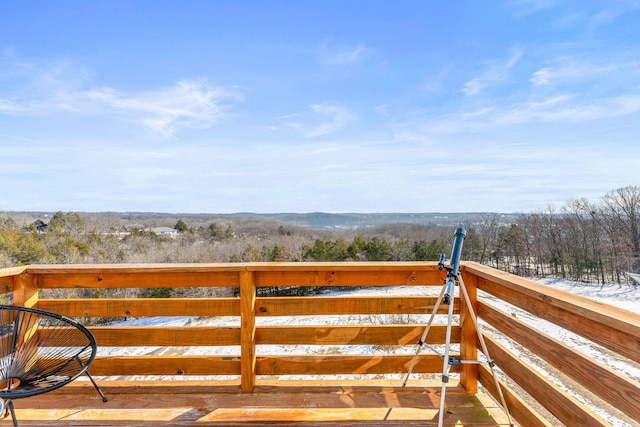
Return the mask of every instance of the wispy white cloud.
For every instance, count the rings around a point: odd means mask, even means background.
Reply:
[[[508,8],[515,17],[520,18],[524,18],[528,16],[536,13],[553,7],[555,2],[551,0],[509,0],[506,4]]]
[[[437,93],[442,91],[446,89],[446,79],[450,73],[453,68],[453,63],[448,63],[443,66],[436,72],[429,75],[425,76],[419,86],[421,90],[431,93]]]
[[[616,5],[613,7],[606,8],[596,13],[591,16],[589,22],[588,27],[591,32],[596,31],[602,27],[606,26],[614,22],[617,17],[625,14],[629,10],[625,10],[621,7],[628,8],[629,6],[632,10],[640,7],[640,3],[629,2],[631,3],[619,5],[623,7]]]
[[[473,130],[496,131],[501,126],[524,125],[538,123],[581,123],[610,118],[626,116],[640,113],[640,94],[619,95],[597,100],[582,98],[578,95],[572,94],[565,94],[532,101],[520,102],[508,105],[464,111],[430,119],[421,128],[429,134],[438,133],[455,133]]]
[[[347,108],[338,104],[330,102],[324,102],[310,105],[307,111],[288,115],[281,118],[286,126],[292,128],[299,130],[307,138],[313,138],[326,135],[340,130],[355,119],[354,114]]]
[[[226,117],[226,111],[231,104],[242,101],[243,97],[238,90],[213,86],[205,79],[182,80],[168,87],[143,91],[127,92],[108,87],[91,87],[90,74],[81,65],[65,61],[52,61],[46,64],[37,64],[15,58],[12,52],[5,52],[0,62],[5,67],[3,72],[11,78],[11,88],[0,95],[0,114],[21,115],[46,115],[64,112],[86,115],[112,113],[152,130],[166,137],[172,135],[181,128],[203,129],[211,126]]]
[[[527,60],[514,69],[523,56],[522,50],[518,50],[502,61],[487,61],[483,72],[466,83],[461,92],[468,97],[476,96],[471,102],[461,103],[458,111],[450,111],[437,117],[433,116],[426,119],[425,131],[439,133],[453,133],[472,130],[492,130],[509,125],[580,123],[627,116],[640,113],[640,83],[638,61],[624,52],[615,52],[605,58],[591,57],[579,54],[545,55],[545,66],[532,68],[532,62],[536,57],[536,52],[527,55]],[[530,87],[522,87],[516,92],[502,90],[510,83],[517,84],[528,80]]]
[[[497,124],[515,124],[537,122],[572,122],[576,123],[632,114],[640,112],[640,95],[627,95],[608,98],[597,103],[581,100],[570,103],[571,96],[555,97],[545,102],[540,102],[518,105],[501,112],[499,116],[494,116],[491,121]]]
[[[464,85],[462,89],[462,91],[465,95],[470,96],[477,95],[482,90],[483,86],[483,80],[480,78],[474,78],[474,79],[467,81]]]
[[[7,101],[9,100],[4,100],[0,99],[0,112],[10,113],[16,111],[18,107],[11,102]]]
[[[230,100],[237,101],[243,98],[239,95],[222,88],[214,88],[205,80],[184,80],[170,87],[162,89],[136,93],[123,93],[110,88],[92,89],[78,95],[84,97],[115,112],[124,114],[147,127],[166,136],[171,136],[180,128],[204,129],[211,126],[225,117],[226,102]]]
[[[361,42],[355,45],[339,46],[333,46],[326,42],[321,46],[319,54],[320,60],[324,65],[335,66],[351,66],[365,61],[374,55],[375,51]]]
[[[88,81],[90,77],[89,72],[80,64],[67,59],[42,60],[38,62],[30,61],[20,58],[10,49],[5,49],[0,56],[0,76],[5,89],[0,92],[0,112],[7,114],[35,115],[48,114],[63,111],[86,111],[85,106],[80,105],[75,95]]]
[[[531,101],[526,104],[532,109],[542,109],[550,107],[565,102],[575,97],[569,94],[555,96],[536,101]]]
[[[532,76],[529,80],[534,86],[539,86],[548,84],[558,76],[557,70],[554,70],[549,67],[544,67],[534,72]]]
[[[493,85],[498,82],[504,81],[508,79],[510,75],[510,69],[519,61],[523,54],[522,50],[517,50],[504,61],[495,61],[497,60],[486,61],[484,65],[484,71],[478,76],[466,82],[461,91],[467,96],[472,96],[477,95],[487,87]]]
[[[389,106],[388,104],[381,104],[374,107],[374,111],[383,116],[388,116],[389,114],[388,110]]]
[[[594,64],[589,61],[576,58],[561,58],[556,65],[543,67],[534,72],[529,80],[534,86],[544,86],[567,82],[572,83],[589,80],[600,77],[605,74],[616,72],[629,67],[627,64],[621,64],[609,63],[602,65],[598,65]]]
[[[613,24],[620,17],[628,13],[635,13],[640,7],[640,3],[636,0],[627,1],[606,2],[599,5],[594,8],[588,6],[578,9],[570,7],[563,11],[553,20],[553,25],[558,28],[568,28],[581,26],[585,29],[592,35],[600,30]]]

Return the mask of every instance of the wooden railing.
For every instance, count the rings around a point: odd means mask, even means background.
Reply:
[[[186,378],[206,377],[212,383],[233,379],[243,393],[251,393],[262,378],[307,379],[306,384],[321,384],[329,377],[343,378],[348,375],[366,382],[372,377],[396,378],[399,389],[445,277],[434,262],[395,262],[391,263],[274,263],[119,265],[39,265],[0,269],[0,290],[13,304],[40,308],[91,322],[92,318],[130,319],[154,316],[231,317],[234,321],[218,326],[154,326],[108,325],[91,327],[101,351],[91,367],[93,376],[108,377],[180,376]],[[640,315],[560,291],[474,263],[463,263],[461,273],[474,310],[483,324],[483,338],[500,374],[500,383],[512,416],[522,425],[535,426],[562,424],[579,426],[610,425],[592,406],[601,405],[634,422],[640,422],[640,385],[637,378],[631,378],[535,328],[534,322],[523,321],[520,312],[545,320],[583,337],[592,345],[631,365],[640,363]],[[100,294],[97,290],[118,288],[222,288],[227,296],[208,298],[43,298],[50,290],[80,290],[87,294]],[[404,296],[382,292],[360,296],[350,293],[327,295],[280,297],[259,297],[258,288],[297,287],[383,288],[400,286],[416,291]],[[461,359],[478,359],[477,333],[464,306],[455,299],[454,355]],[[452,369],[459,374],[458,385],[470,393],[476,393],[480,384],[496,397],[497,393],[490,370],[485,365],[463,364]],[[442,372],[442,359],[428,349],[420,353],[412,373],[423,376]],[[230,353],[167,354],[161,349],[180,348],[226,347]],[[440,323],[432,327],[426,341],[433,346],[444,344],[446,324]],[[583,401],[568,389],[569,382],[594,394]],[[345,346],[363,346],[376,352],[346,353],[331,350]],[[319,346],[320,352],[298,354],[290,350],[300,346]],[[283,355],[261,350],[266,345],[279,345]],[[325,316],[343,316],[336,324],[319,321]],[[156,347],[156,351],[133,355],[128,350]],[[310,320],[297,326],[289,320],[308,315]],[[532,409],[532,398],[545,410]]]

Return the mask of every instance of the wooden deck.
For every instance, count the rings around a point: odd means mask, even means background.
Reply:
[[[301,427],[314,426],[437,426],[440,397],[440,381],[412,383],[401,389],[395,384],[380,382],[376,385],[357,383],[328,383],[323,387],[310,383],[299,382],[294,385],[284,385],[280,382],[259,383],[252,394],[241,393],[238,384],[212,386],[192,381],[175,383],[146,381],[133,386],[131,382],[105,381],[99,382],[109,401],[104,404],[89,382],[79,380],[59,390],[35,397],[14,401],[18,423],[22,427],[101,426],[246,426],[281,425]],[[507,416],[489,396],[484,394],[468,394],[458,387],[447,388],[445,426],[484,427],[508,426]],[[0,426],[12,426],[9,416],[0,421]]]
[[[0,294],[17,306],[34,307],[90,322],[95,319],[188,317],[196,320],[177,326],[126,324],[88,326],[100,349],[90,369],[110,399],[104,404],[88,381],[80,380],[46,395],[14,401],[20,426],[248,426],[271,425],[310,426],[433,426],[438,425],[442,358],[430,349],[421,353],[412,369],[413,379],[438,378],[431,384],[381,383],[381,378],[395,378],[410,371],[415,346],[425,329],[425,315],[446,316],[448,312],[437,305],[437,290],[442,288],[445,272],[434,262],[349,262],[341,263],[294,263],[59,265],[24,266],[0,270]],[[453,366],[446,399],[445,426],[508,426],[508,417],[497,403],[500,389],[510,414],[517,425],[529,427],[603,427],[640,425],[640,382],[620,367],[640,364],[640,315],[548,287],[475,263],[462,263],[460,280],[469,295],[470,305],[461,304],[459,295],[453,300],[450,342],[458,360],[492,360],[497,370],[496,378],[485,363]],[[220,296],[175,299],[78,297],[99,290],[164,287],[229,291]],[[318,295],[283,297],[261,297],[260,288],[320,287],[379,287],[382,292],[365,295]],[[564,341],[538,327],[537,318],[581,337],[579,341]],[[446,344],[447,326],[442,321],[431,328],[425,341],[434,347]],[[479,348],[471,310],[488,326],[481,331],[487,350]],[[197,319],[232,318],[230,323],[198,324]],[[407,295],[386,294],[386,287],[410,289]],[[591,356],[592,348],[607,354],[607,364]],[[71,293],[76,298],[50,298],[54,290]],[[326,378],[350,378],[353,382],[328,382]],[[574,396],[572,389],[589,397],[588,403]],[[300,316],[308,316],[304,325],[290,321]],[[327,316],[340,316],[340,322],[325,322]],[[0,419],[0,426],[11,426],[11,419]],[[312,351],[296,351],[301,346],[314,346]],[[574,344],[587,342],[589,352]]]

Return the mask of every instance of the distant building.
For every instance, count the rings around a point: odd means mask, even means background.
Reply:
[[[152,227],[150,228],[145,228],[140,231],[145,232],[151,232],[159,236],[175,238],[178,234],[178,231],[176,229],[168,227]]]

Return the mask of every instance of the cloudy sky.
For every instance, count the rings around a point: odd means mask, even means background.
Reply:
[[[0,7],[0,210],[201,212],[205,213],[258,212],[531,212],[583,197],[596,201],[609,190],[640,183],[640,1],[597,1],[513,0],[495,1],[249,0],[185,1],[145,0],[39,1],[5,0]]]

